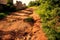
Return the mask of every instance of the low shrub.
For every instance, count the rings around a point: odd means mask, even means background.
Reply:
[[[5,13],[0,13],[0,19],[2,19],[6,16]]]
[[[59,20],[60,20],[59,18],[60,18],[60,7],[59,6],[60,4],[59,3],[56,3],[56,1],[52,1],[52,0],[51,1],[50,0],[45,0],[44,2],[43,0],[40,0],[41,5],[38,8],[36,11],[40,17],[42,22],[42,27],[46,35],[47,35],[48,38],[48,40],[60,40],[60,23]],[[54,4],[55,2],[56,4]],[[59,0],[57,1],[58,2]],[[56,5],[58,5],[56,6]],[[52,5],[53,4],[53,5]]]
[[[29,17],[23,20],[26,22],[30,22],[34,23],[34,19],[31,17]]]
[[[30,1],[28,5],[28,6],[32,7],[30,6],[39,6],[40,4],[40,2],[38,1]]]

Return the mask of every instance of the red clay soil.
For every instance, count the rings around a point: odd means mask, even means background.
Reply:
[[[39,16],[35,14],[33,9],[31,8],[27,8],[29,9],[21,10],[23,11],[14,12],[10,15],[9,15],[4,19],[0,21],[0,40],[47,40],[47,38],[42,29],[42,26],[41,25]],[[29,22],[23,21],[27,18],[29,17],[32,17],[34,21],[34,24],[33,22]]]

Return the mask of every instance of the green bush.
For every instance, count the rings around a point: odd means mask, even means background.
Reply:
[[[5,13],[0,13],[0,19],[2,19],[6,16]]]
[[[34,19],[31,17],[29,17],[23,20],[26,22],[30,22],[34,23]]]
[[[13,5],[13,4],[8,3],[7,5],[1,4],[0,5],[1,8],[0,13],[0,19],[2,19],[7,15],[8,15],[12,12],[16,11],[16,9]]]
[[[28,6],[32,7],[30,6],[39,6],[40,5],[39,1],[30,1],[28,5]]]
[[[59,2],[60,2],[59,0],[58,1],[57,0],[39,0],[41,4],[40,5],[36,11],[38,14],[40,16],[42,23],[42,27],[48,38],[48,40],[60,40],[60,34],[59,33],[60,33],[60,23],[59,20],[60,20],[60,7],[59,6],[60,6],[60,3]],[[58,1],[59,1],[59,2]]]

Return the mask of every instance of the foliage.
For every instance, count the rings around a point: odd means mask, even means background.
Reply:
[[[29,1],[31,2],[27,5],[30,6],[39,6],[40,5],[39,1]]]
[[[6,16],[5,13],[0,13],[0,19],[2,19]]]
[[[0,19],[4,18],[4,17],[12,12],[16,11],[16,9],[12,4],[8,3],[7,5],[1,4],[0,5],[1,9],[0,10]]]
[[[60,40],[60,35],[59,37],[60,33],[60,20],[59,22],[60,18],[60,1],[58,0],[39,0],[40,4],[40,5],[36,11],[38,13],[41,18],[42,23],[42,27],[48,38],[48,40]]]
[[[31,17],[27,17],[29,18],[24,19],[24,21],[29,22],[30,22],[34,23],[34,19]]]

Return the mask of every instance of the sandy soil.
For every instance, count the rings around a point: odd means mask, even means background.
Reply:
[[[0,21],[0,40],[47,40],[47,38],[42,29],[42,26],[41,25],[39,16],[36,14],[35,13],[33,8],[27,8],[27,9],[15,12],[14,12],[10,15],[9,15],[4,19]],[[32,22],[27,22],[23,20],[29,17],[32,17],[35,22],[34,23]]]

